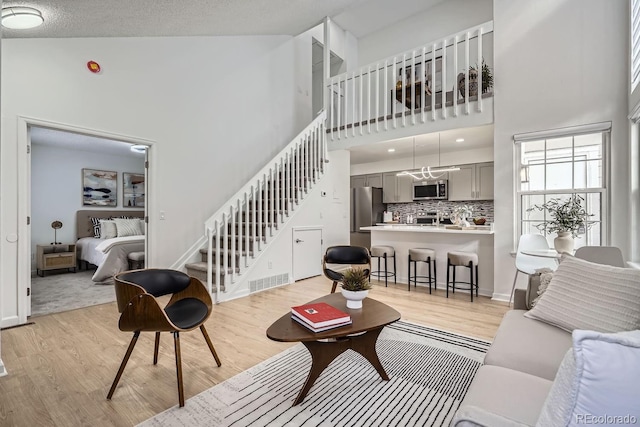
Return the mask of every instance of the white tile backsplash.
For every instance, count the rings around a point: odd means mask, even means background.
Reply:
[[[454,208],[458,206],[465,205],[471,207],[474,218],[483,217],[491,224],[494,220],[494,204],[493,200],[477,201],[464,201],[460,202],[448,201],[424,201],[409,203],[393,203],[387,205],[387,210],[399,215],[400,221],[404,223],[408,214],[415,216],[420,212],[434,212],[439,209],[444,211],[445,215],[451,214]]]

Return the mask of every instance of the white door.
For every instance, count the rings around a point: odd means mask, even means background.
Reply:
[[[322,228],[293,228],[293,239],[292,243],[293,247],[293,277],[294,281],[316,276],[322,273]]]

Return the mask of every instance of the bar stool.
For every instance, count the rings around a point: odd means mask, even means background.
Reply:
[[[455,292],[456,283],[468,284],[471,296],[471,302],[473,302],[473,292],[475,288],[476,297],[478,294],[478,258],[477,254],[473,252],[457,251],[447,252],[447,285],[446,296],[449,297],[449,287],[453,287],[453,294]],[[456,281],[456,267],[459,266],[469,268],[469,273],[470,281],[466,282]],[[449,281],[450,266],[453,268],[453,282]],[[475,283],[474,280],[474,266],[475,268]],[[467,290],[467,288],[458,288],[460,289]]]
[[[413,279],[414,287],[419,283],[429,283],[429,294],[433,293],[431,288],[432,284],[437,291],[436,254],[435,250],[428,248],[414,248],[409,249],[408,262],[408,288],[410,292],[410,285]],[[417,273],[417,262],[423,262],[427,263],[428,272],[428,276],[419,276]],[[414,268],[414,275],[412,280],[411,271],[411,265],[412,261]],[[433,264],[433,279],[431,273],[432,269]],[[426,280],[418,280],[420,279],[428,279]]]
[[[378,258],[378,270],[372,271],[370,277],[374,276],[378,278],[378,281],[383,276],[383,272],[380,269],[380,259],[383,258],[384,260],[384,268],[385,288],[387,285],[389,276],[394,278],[394,283],[396,283],[396,266],[395,249],[390,246],[378,245],[380,246],[371,246],[371,258]],[[394,272],[389,272],[388,270],[387,259],[393,257],[393,262]]]

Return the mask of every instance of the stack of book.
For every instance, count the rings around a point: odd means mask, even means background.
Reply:
[[[313,303],[291,308],[292,319],[296,321],[314,332],[320,332],[339,327],[351,324],[352,322],[350,315],[325,303]]]

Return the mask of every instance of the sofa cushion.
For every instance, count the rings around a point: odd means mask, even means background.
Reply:
[[[538,426],[569,426],[589,424],[635,424],[640,418],[640,405],[637,400],[640,395],[640,362],[640,330],[610,334],[603,334],[591,331],[575,330],[573,334],[573,349],[568,351],[559,369],[538,421]]]
[[[474,420],[462,420],[463,415],[468,412],[465,408],[477,407],[486,412],[492,413],[511,421],[531,426],[535,425],[552,385],[551,381],[511,369],[486,365],[479,368],[452,424],[457,426],[472,425]],[[477,419],[476,425],[484,425],[481,421]]]
[[[493,342],[486,355],[484,361],[485,365],[494,365],[512,369],[540,377],[552,381],[555,377],[558,368],[567,350],[571,348],[572,342],[571,335],[565,331],[545,323],[524,317],[526,310],[511,310],[505,314]]]
[[[570,332],[576,329],[585,329],[603,332],[616,332],[640,328],[640,270],[597,264],[569,256],[564,256],[547,289],[535,306],[525,316],[551,324]]]

